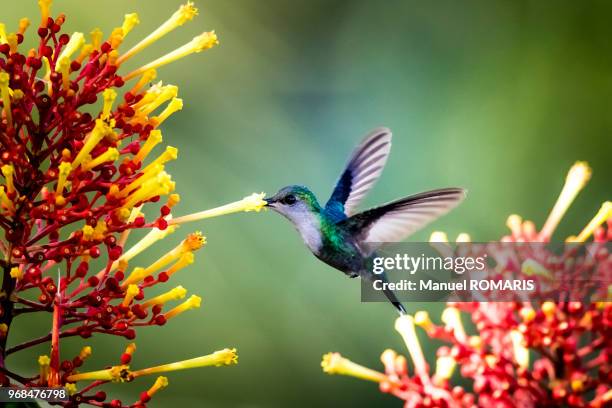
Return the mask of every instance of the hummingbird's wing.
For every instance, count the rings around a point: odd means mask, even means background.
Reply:
[[[447,188],[422,193],[407,197],[364,211],[337,223],[338,226],[346,228],[355,238],[357,243],[365,254],[370,254],[384,242],[397,242],[401,241],[413,233],[457,206],[465,198],[465,190],[460,188]]]
[[[333,211],[341,211],[348,216],[352,215],[355,211],[358,204],[367,194],[379,177],[386,163],[391,147],[391,141],[392,135],[390,130],[386,128],[377,128],[368,134],[360,144],[355,149],[350,157],[345,169],[341,175],[331,196],[326,205],[326,209]]]

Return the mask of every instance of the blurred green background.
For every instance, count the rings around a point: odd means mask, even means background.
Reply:
[[[271,193],[283,185],[298,183],[308,185],[325,201],[351,149],[368,130],[384,124],[394,131],[394,147],[384,175],[365,204],[369,206],[418,191],[447,186],[468,187],[470,196],[460,208],[410,239],[426,239],[434,228],[448,231],[451,238],[466,230],[476,240],[493,240],[504,234],[506,215],[517,212],[541,226],[561,187],[567,170],[576,159],[588,160],[595,173],[559,229],[558,238],[578,232],[610,195],[612,114],[609,107],[612,94],[612,4],[605,1],[365,1],[199,0],[200,16],[130,61],[133,68],[175,48],[203,30],[216,29],[222,46],[159,69],[158,78],[178,86],[186,107],[163,125],[164,142],[179,147],[180,159],[169,166],[183,200],[174,213],[179,215],[220,205],[259,190]],[[162,328],[141,328],[133,367],[138,368],[202,355],[227,346],[238,347],[241,362],[237,366],[170,373],[170,387],[154,398],[152,406],[269,407],[306,406],[400,406],[400,401],[378,392],[376,384],[321,373],[320,355],[333,350],[372,368],[380,368],[379,355],[387,346],[404,352],[400,337],[393,331],[394,310],[386,304],[360,304],[358,284],[314,259],[287,222],[274,213],[251,213],[218,218],[184,227],[132,263],[146,265],[194,229],[202,229],[210,243],[196,255],[196,263],[171,280],[204,297],[202,308],[185,314]],[[128,12],[138,11],[142,23],[127,37],[125,49],[151,31],[177,8],[180,0],[54,1],[53,11],[67,13],[66,31],[88,31],[97,26],[108,34]],[[84,368],[95,369],[115,363],[127,341],[99,336],[93,339],[94,355]],[[35,0],[3,4],[2,18],[9,32],[23,15],[39,20]],[[11,342],[46,333],[50,315],[14,324]],[[126,402],[133,401],[153,378],[113,387]],[[43,346],[7,362],[24,370],[36,370],[35,358],[48,350]],[[84,344],[81,339],[66,341],[63,350],[68,356]],[[407,306],[440,311],[440,304]]]

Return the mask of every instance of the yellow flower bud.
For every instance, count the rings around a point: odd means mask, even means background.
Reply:
[[[341,356],[341,353],[328,353],[323,356],[321,364],[324,372],[328,374],[334,374],[345,375],[375,382],[382,382],[387,380],[387,376],[381,373],[355,363]]]
[[[135,13],[125,14],[123,23],[121,28],[122,28],[123,35],[124,37],[130,32],[131,32],[134,27],[140,23],[139,17],[137,13]]]
[[[591,170],[587,162],[579,162],[575,163],[569,171],[563,188],[539,235],[540,240],[548,241],[567,210],[577,195],[591,178]]]
[[[127,288],[126,293],[122,302],[122,306],[126,307],[129,306],[133,299],[140,291],[137,285],[133,284],[129,284]]]
[[[219,44],[217,36],[214,31],[209,32],[205,32],[200,35],[195,37],[188,43],[165,55],[131,72],[124,77],[126,81],[134,77],[139,75],[145,71],[151,69],[156,69],[183,57],[209,49]]]
[[[177,11],[166,21],[163,24],[133,47],[129,51],[122,55],[118,62],[120,64],[149,46],[167,34],[191,19],[198,14],[198,9],[194,7],[192,2],[188,2],[184,5],[181,5]]]
[[[14,166],[11,164],[7,164],[5,165],[4,165],[0,168],[5,178],[6,182],[7,191],[10,195],[11,194],[15,192],[14,179],[14,171],[15,173]]]
[[[192,295],[189,299],[164,314],[165,319],[170,319],[188,310],[199,308],[201,304],[201,297],[196,295]]]
[[[187,292],[185,288],[181,286],[178,286],[165,293],[155,297],[143,303],[142,307],[146,308],[151,306],[158,305],[163,305],[169,301],[176,300],[184,298]]]

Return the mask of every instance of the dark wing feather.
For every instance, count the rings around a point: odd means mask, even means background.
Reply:
[[[388,242],[399,242],[439,217],[445,214],[459,204],[465,198],[465,190],[458,188],[447,188],[422,193],[397,200],[365,211],[339,222],[337,225],[346,228],[355,238],[357,242],[366,254],[370,253],[383,243]]]
[[[367,135],[357,148],[353,152],[325,208],[332,211],[342,211],[349,216],[354,213],[356,208],[359,203],[367,194],[379,177],[386,163],[391,147],[391,141],[392,135],[389,129],[385,128],[377,128]]]

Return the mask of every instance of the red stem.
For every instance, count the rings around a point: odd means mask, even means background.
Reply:
[[[59,341],[60,337],[61,319],[61,305],[57,296],[54,305],[51,338],[51,348],[50,369],[48,383],[51,387],[59,385],[60,381],[59,371],[60,367]]]

